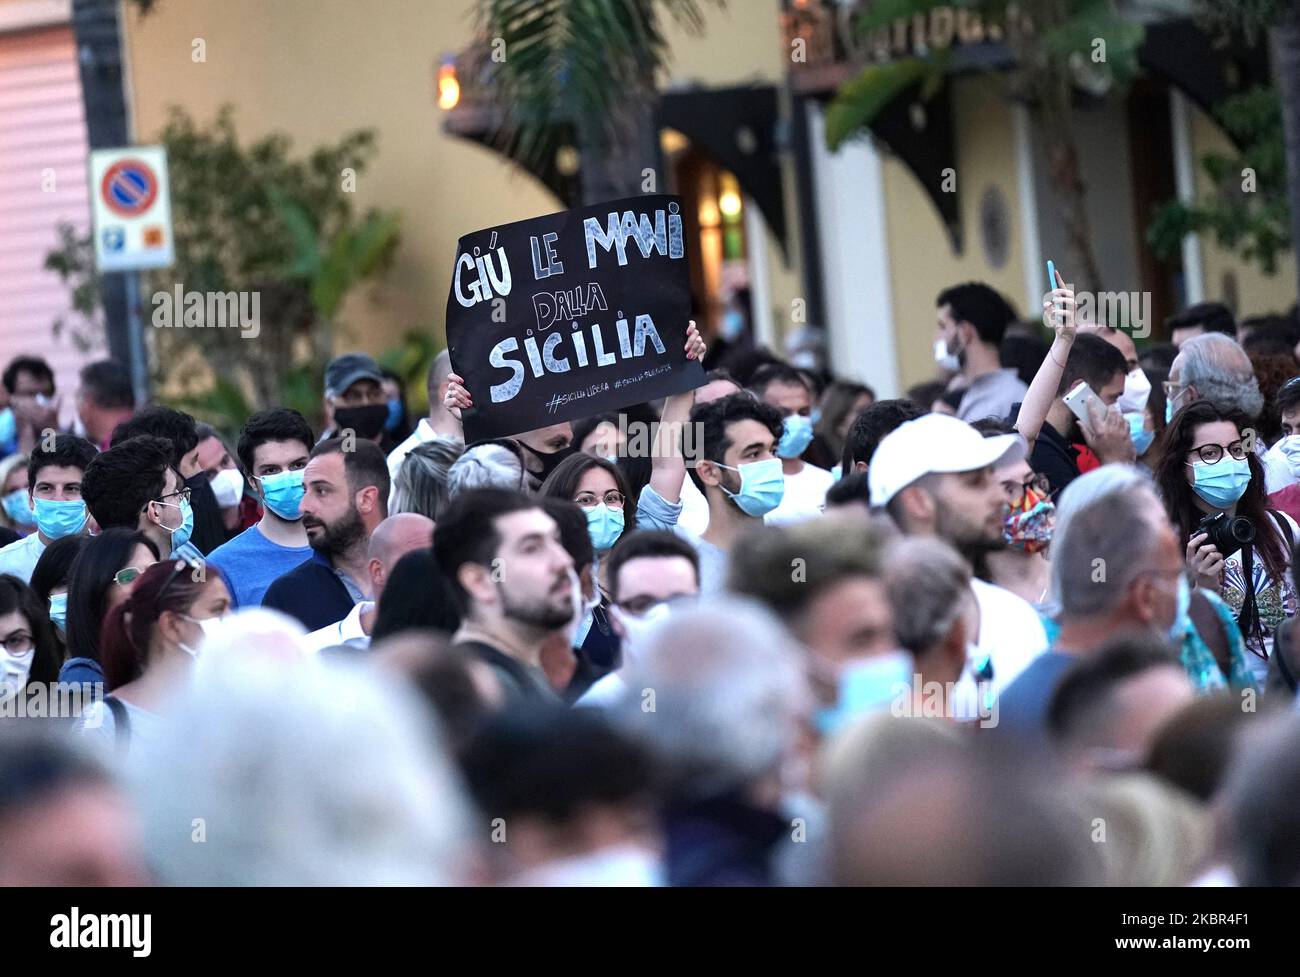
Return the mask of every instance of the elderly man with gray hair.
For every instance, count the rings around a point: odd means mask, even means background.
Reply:
[[[1060,678],[1080,656],[1091,654],[1123,632],[1136,631],[1181,641],[1191,596],[1178,539],[1148,477],[1132,465],[1108,465],[1084,474],[1067,486],[1057,507],[1057,520],[1052,545],[1052,593],[1059,610],[1059,632],[1048,651],[1034,660],[1003,693],[1000,700],[1001,727],[1031,738],[1043,740],[1047,710]]]
[[[306,668],[301,660],[223,643],[205,658],[171,718],[176,734],[151,743],[138,755],[139,776],[132,779],[143,822],[147,853],[161,884],[211,886],[424,885],[464,883],[464,858],[470,839],[471,813],[433,717],[408,686],[362,665],[323,661]],[[278,644],[293,644],[292,624]]]
[[[627,669],[628,693],[610,714],[643,737],[666,767],[668,796],[665,817],[669,885],[768,884],[777,881],[781,843],[792,840],[792,812],[786,802],[806,789],[805,732],[812,708],[812,697],[805,678],[804,654],[775,617],[753,601],[722,598],[677,613],[647,635],[640,653]]]
[[[896,541],[886,552],[885,562],[888,567],[886,582],[893,613],[894,631],[900,645],[913,655],[916,670],[924,683],[936,682],[942,685],[958,682],[965,668],[968,644],[977,632],[975,598],[970,588],[971,574],[969,566],[951,546],[935,538],[907,537]]]
[[[1167,423],[1182,408],[1197,400],[1206,400],[1223,409],[1238,409],[1257,422],[1264,408],[1264,400],[1249,357],[1239,344],[1227,335],[1214,332],[1197,336],[1184,342],[1172,364],[1165,385]],[[1261,438],[1256,438],[1256,450],[1265,469],[1267,493],[1273,493],[1297,481],[1286,459],[1280,452],[1266,452],[1267,446]]]

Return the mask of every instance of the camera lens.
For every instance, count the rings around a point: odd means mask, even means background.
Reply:
[[[1243,545],[1253,542],[1255,537],[1255,530],[1253,524],[1247,519],[1243,517],[1234,517],[1228,524],[1229,533],[1235,541]]]

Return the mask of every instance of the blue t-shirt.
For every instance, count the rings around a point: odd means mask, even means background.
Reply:
[[[999,730],[1045,742],[1047,737],[1047,714],[1055,692],[1064,674],[1080,657],[1050,649],[1034,659],[1002,692],[998,699],[998,726]]]
[[[272,582],[310,557],[312,553],[311,546],[287,547],[275,543],[262,534],[257,524],[213,550],[206,559],[222,571],[230,587],[236,607],[256,607],[261,605],[264,594]]]

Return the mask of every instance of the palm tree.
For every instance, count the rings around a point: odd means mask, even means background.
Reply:
[[[1071,260],[1072,282],[1082,289],[1097,292],[1101,285],[1086,207],[1086,192],[1073,125],[1074,90],[1080,87],[1100,95],[1122,88],[1137,71],[1137,53],[1145,33],[1142,25],[1118,16],[1112,0],[968,0],[953,6],[977,10],[987,24],[998,24],[1015,64],[1007,77],[1010,96],[1031,102],[1037,109],[1042,130],[1049,135],[1046,146],[1048,177],[1056,196]],[[872,65],[842,86],[827,112],[827,139],[831,149],[862,132],[891,101],[922,81],[922,98],[935,94],[953,63],[949,51],[934,51],[882,65]],[[899,19],[925,14],[936,6],[936,0],[890,0],[878,4],[855,25],[859,34],[874,32]],[[1104,51],[1104,61],[1092,58],[1096,50]]]
[[[500,41],[504,59],[493,63],[488,93],[499,110],[499,139],[521,163],[543,170],[553,165],[555,152],[572,139],[581,159],[581,197],[586,204],[641,193],[645,168],[658,168],[658,141],[654,123],[658,76],[667,63],[668,51],[663,22],[666,15],[693,35],[703,31],[703,5],[723,6],[724,0],[478,0],[479,30],[489,44]]]

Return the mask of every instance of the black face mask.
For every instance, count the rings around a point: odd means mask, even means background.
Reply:
[[[378,404],[355,407],[342,407],[334,409],[335,431],[339,432],[348,429],[354,430],[359,438],[376,440],[382,431],[388,415],[387,404]]]
[[[571,444],[566,447],[553,452],[545,453],[537,451],[521,441],[518,441],[519,446],[530,453],[540,462],[542,469],[540,473],[529,470],[528,474],[537,481],[539,486],[563,460],[578,451],[576,445]]]

